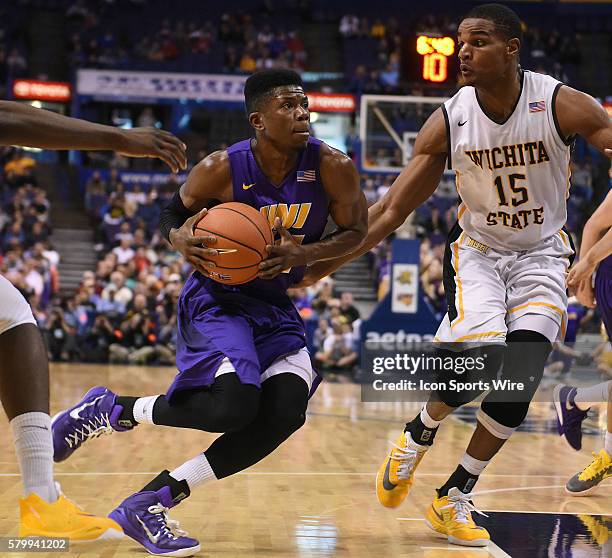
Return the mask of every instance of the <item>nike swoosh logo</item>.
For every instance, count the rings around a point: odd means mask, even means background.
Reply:
[[[568,412],[573,410],[574,407],[570,404],[569,400],[569,396],[565,401],[565,407]]]
[[[242,190],[247,190],[254,186],[257,183],[254,183],[247,185],[243,183],[242,188],[244,189]]]
[[[85,403],[79,407],[70,411],[70,417],[76,420],[77,420],[81,419],[80,412],[86,408],[87,407],[95,405],[97,402],[105,397],[105,394],[104,394],[87,403]]]
[[[134,514],[139,523],[141,524],[144,531],[151,543],[156,544],[159,540],[160,536],[160,532],[159,531],[154,535],[152,534],[144,522],[140,519],[138,515]]]
[[[460,127],[466,124],[467,122],[467,120],[463,122],[459,121],[458,123],[458,127],[459,125]]]
[[[214,249],[216,250],[218,254],[224,254],[235,253],[239,251],[236,249],[226,249],[220,248],[222,249]]]
[[[390,480],[389,476],[391,459],[388,459],[387,463],[383,477],[383,486],[385,490],[393,490],[397,485],[392,483]]]

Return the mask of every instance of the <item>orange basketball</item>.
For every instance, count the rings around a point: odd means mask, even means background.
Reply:
[[[211,208],[207,213],[196,225],[194,231],[194,236],[216,236],[217,242],[210,247],[218,250],[219,254],[211,259],[217,266],[209,271],[210,277],[217,282],[230,285],[239,285],[255,279],[259,270],[259,264],[267,255],[265,248],[267,244],[273,244],[273,236],[271,228],[266,218],[254,208],[246,204],[235,202],[229,202]]]

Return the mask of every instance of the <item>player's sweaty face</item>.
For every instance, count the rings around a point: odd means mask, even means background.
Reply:
[[[486,19],[468,18],[461,22],[458,31],[458,51],[461,76],[465,85],[471,85],[484,84],[502,77],[507,69],[507,52],[508,44],[495,29],[494,23]]]
[[[273,97],[269,102],[265,113],[266,129],[269,136],[274,140],[291,146],[300,147],[307,143],[309,135],[309,125],[310,115],[308,107],[308,100],[302,88],[298,86],[287,86],[275,89]]]

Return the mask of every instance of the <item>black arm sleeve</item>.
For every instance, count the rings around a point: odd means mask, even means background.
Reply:
[[[185,207],[180,196],[180,190],[178,190],[169,203],[161,212],[159,222],[159,228],[164,237],[170,242],[169,236],[171,229],[180,228],[188,218],[196,213],[192,212]]]

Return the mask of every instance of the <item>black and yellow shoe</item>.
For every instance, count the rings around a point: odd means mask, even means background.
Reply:
[[[427,511],[425,520],[427,525],[433,530],[445,536],[449,543],[464,546],[479,547],[488,546],[490,539],[490,535],[486,529],[475,524],[470,513],[473,511],[486,517],[486,515],[478,510],[471,501],[472,494],[463,494],[458,488],[454,487],[449,490],[448,496],[437,497]]]
[[[612,476],[612,458],[604,448],[598,453],[593,452],[593,461],[582,471],[573,476],[566,484],[566,492],[574,496],[579,496],[586,495],[593,491],[603,480]]]
[[[410,433],[402,432],[388,455],[378,470],[376,481],[376,490],[378,501],[385,507],[394,508],[400,505],[407,496],[413,483],[415,471],[429,446],[421,446],[413,442]]]

